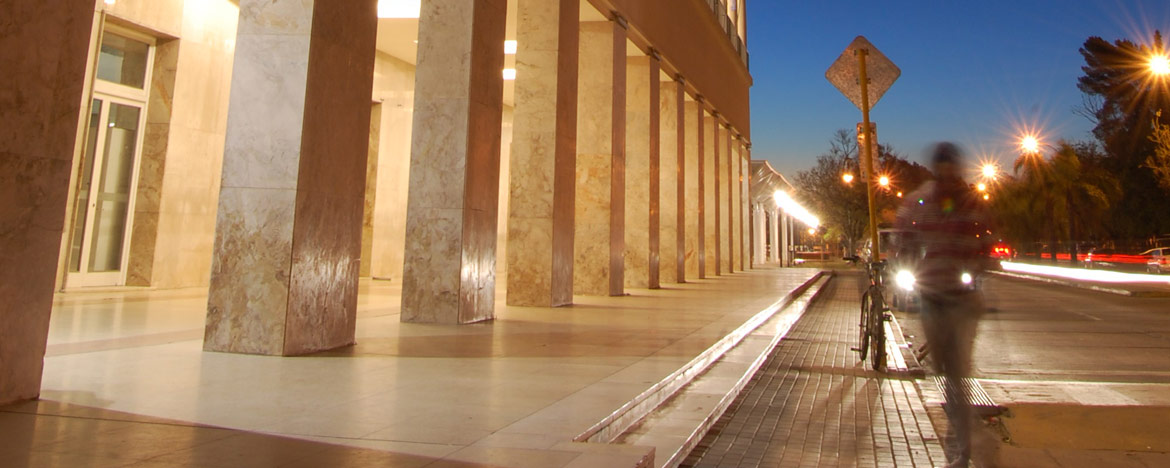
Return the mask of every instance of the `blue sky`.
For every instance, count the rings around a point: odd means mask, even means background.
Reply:
[[[1076,82],[1084,61],[1077,50],[1089,36],[1098,36],[1110,41],[1125,38],[1148,43],[1155,28],[1170,36],[1170,0],[924,1],[757,0],[747,3],[752,78],[752,159],[766,159],[787,176],[811,167],[837,129],[855,127],[862,114],[824,78],[824,72],[856,35],[863,35],[903,70],[900,78],[874,108],[870,116],[878,125],[878,141],[889,144],[911,160],[922,161],[925,150],[931,142],[946,140],[960,143],[975,158],[997,158],[1010,168],[1021,128],[1034,128],[1046,143],[1064,139],[1090,139],[1091,122],[1072,111],[1083,103]]]

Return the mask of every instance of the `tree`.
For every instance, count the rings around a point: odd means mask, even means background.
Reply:
[[[854,133],[847,129],[839,129],[831,139],[828,152],[818,157],[816,165],[811,169],[796,174],[795,183],[800,189],[799,197],[810,209],[819,214],[828,234],[839,236],[850,252],[856,252],[857,242],[868,237],[868,205],[865,181],[861,176],[857,140]],[[919,164],[908,162],[889,145],[878,145],[876,151],[875,172],[888,175],[899,188],[887,190],[875,189],[875,203],[880,219],[892,220],[894,212],[900,200],[896,195],[897,190],[908,192],[930,177],[930,171]],[[841,178],[846,173],[855,177],[851,183],[847,183]]]
[[[1161,109],[1170,109],[1170,91],[1151,77],[1148,70],[1148,58],[1167,49],[1160,32],[1155,32],[1151,46],[1140,45],[1128,40],[1120,40],[1110,43],[1098,37],[1090,37],[1080,50],[1086,64],[1082,69],[1085,75],[1078,79],[1078,88],[1085,94],[1089,112],[1096,124],[1093,133],[1101,144],[1106,157],[1102,162],[1105,168],[1116,175],[1124,188],[1119,201],[1108,216],[1111,237],[1132,239],[1146,237],[1170,230],[1170,211],[1165,209],[1165,200],[1170,194],[1170,190],[1159,185],[1155,176],[1156,168],[1147,164],[1156,155],[1155,129],[1170,124],[1168,117],[1157,112]]]
[[[849,252],[856,252],[856,242],[864,236],[868,221],[868,210],[865,187],[861,181],[858,162],[856,158],[857,144],[850,131],[843,129],[836,132],[830,142],[830,148],[828,152],[817,157],[817,165],[806,171],[798,172],[794,180],[800,190],[798,196],[805,205],[819,215],[828,232],[836,232],[842,237]],[[843,174],[852,174],[856,179],[851,183],[845,183],[842,179]]]
[[[1050,159],[1045,159],[1042,154],[1023,154],[1016,161],[1014,167],[1016,175],[1005,180],[991,207],[1005,236],[1017,243],[1027,244],[1042,240],[1048,241],[1050,254],[1055,262],[1060,239],[1064,241],[1069,248],[1070,258],[1075,263],[1079,252],[1078,242],[1089,235],[1099,234],[1103,225],[1101,221],[1111,204],[1120,194],[1118,182],[1097,162],[1102,158],[1092,143],[1070,143],[1061,141]]]
[[[1153,130],[1149,138],[1151,142],[1155,145],[1152,155],[1147,158],[1143,165],[1152,170],[1159,185],[1165,190],[1170,191],[1170,125],[1163,125],[1155,122]],[[1161,111],[1157,114],[1160,118]]]

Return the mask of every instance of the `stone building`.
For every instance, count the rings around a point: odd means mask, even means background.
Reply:
[[[749,75],[744,0],[13,0],[0,3],[0,309],[0,403],[37,397],[54,292],[114,287],[209,288],[204,350],[288,356],[353,344],[359,277],[401,282],[402,321],[462,324],[493,319],[497,289],[510,305],[554,307],[571,303],[574,295],[622,295],[625,291],[746,270],[752,265]]]

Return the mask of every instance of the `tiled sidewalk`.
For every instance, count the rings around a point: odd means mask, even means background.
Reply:
[[[847,273],[837,276],[789,335],[779,343],[764,365],[724,415],[681,466],[688,467],[795,467],[834,466],[927,467],[945,465],[945,456],[913,381],[886,378],[865,368],[850,347],[855,345],[860,291],[860,277]]]

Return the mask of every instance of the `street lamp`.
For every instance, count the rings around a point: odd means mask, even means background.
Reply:
[[[980,192],[985,192],[987,189],[987,184],[982,182],[981,182],[976,185],[977,190]]]
[[[1020,146],[1025,152],[1030,153],[1035,153],[1039,152],[1040,144],[1039,140],[1033,135],[1025,135],[1021,140]]]
[[[1155,76],[1163,76],[1170,75],[1170,56],[1155,54],[1150,57],[1148,64],[1150,70]]]
[[[988,163],[983,165],[981,171],[984,178],[989,179],[994,179],[997,174],[997,168],[994,164]]]
[[[888,176],[884,175],[883,175],[879,177],[879,185],[882,187],[888,187],[890,183],[890,180]]]
[[[851,173],[846,173],[842,175],[842,179],[844,183],[849,184],[853,181],[854,177]]]

